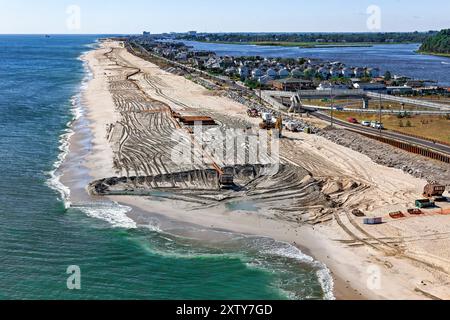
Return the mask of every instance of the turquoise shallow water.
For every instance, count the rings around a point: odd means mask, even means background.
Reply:
[[[221,241],[201,241],[173,235],[149,228],[122,228],[120,223],[113,223],[93,217],[92,208],[66,208],[59,192],[49,186],[50,174],[61,153],[61,137],[67,130],[67,124],[73,117],[71,110],[86,72],[79,57],[95,40],[96,36],[55,36],[48,38],[37,36],[0,36],[0,299],[320,299],[328,297],[326,289],[328,275],[321,265],[291,246],[266,239],[220,234]],[[74,291],[68,290],[66,268],[75,264],[81,268],[81,290]],[[106,216],[118,208],[105,206],[102,211]]]

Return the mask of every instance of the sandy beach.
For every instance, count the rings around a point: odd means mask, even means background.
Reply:
[[[280,141],[281,161],[287,166],[283,190],[275,190],[277,181],[263,181],[264,186],[256,185],[251,198],[258,210],[248,210],[238,207],[232,210],[226,201],[218,201],[216,192],[205,197],[205,191],[200,189],[193,194],[181,193],[162,202],[159,196],[109,195],[110,199],[134,208],[140,212],[155,212],[175,221],[189,223],[208,228],[268,237],[292,244],[329,267],[334,279],[334,293],[337,299],[450,299],[450,232],[450,217],[431,211],[420,217],[410,216],[400,220],[389,219],[389,212],[408,209],[421,194],[427,181],[415,178],[397,169],[380,166],[364,155],[333,143],[325,138],[301,133],[285,133],[285,138]],[[115,177],[150,176],[181,169],[167,157],[171,150],[170,133],[177,125],[164,109],[166,105],[177,112],[199,112],[210,115],[224,125],[242,127],[258,124],[258,119],[247,118],[246,107],[216,92],[210,91],[184,77],[172,74],[151,63],[131,54],[119,42],[106,41],[97,49],[86,54],[83,59],[88,63],[93,75],[84,96],[92,137],[92,148],[83,160],[93,180]],[[385,223],[378,226],[367,226],[350,212],[356,208],[371,216],[384,217]],[[205,170],[205,165],[186,165],[182,170]],[[128,118],[127,111],[138,109],[142,117]],[[135,211],[130,211],[129,217],[136,220]],[[293,175],[294,170],[296,175],[292,182],[286,178]]]

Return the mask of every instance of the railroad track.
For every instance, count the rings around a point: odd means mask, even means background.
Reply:
[[[441,153],[445,155],[450,156],[450,146],[444,144],[440,144],[439,142],[434,143],[431,141],[418,138],[393,132],[384,129],[381,133],[382,136],[392,139],[397,140],[414,145],[431,150]],[[374,129],[361,126],[353,124],[334,118],[333,121],[336,124],[340,126],[350,130],[368,134],[373,135],[380,135],[379,130]],[[325,114],[317,112],[312,113],[312,115],[319,119],[329,122],[331,122],[331,117]]]

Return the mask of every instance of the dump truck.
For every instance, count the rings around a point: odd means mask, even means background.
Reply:
[[[441,185],[436,182],[432,182],[432,183],[427,184],[424,189],[423,196],[428,198],[437,197],[442,197],[446,189],[447,188],[443,185]]]

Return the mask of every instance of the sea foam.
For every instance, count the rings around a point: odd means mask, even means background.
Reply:
[[[138,227],[135,221],[128,217],[126,214],[132,210],[130,207],[124,206],[114,202],[105,202],[103,203],[94,203],[77,206],[76,208],[87,214],[90,217],[108,222],[111,225],[116,228],[132,229],[136,229]]]
[[[317,269],[316,275],[324,293],[324,300],[335,300],[334,291],[334,281],[330,271],[324,263],[320,262],[305,254],[299,249],[291,244],[280,242],[278,246],[264,252],[271,255],[285,257],[290,259],[294,259],[300,262],[309,264],[310,265]]]
[[[82,95],[86,89],[89,82],[92,79],[93,75],[86,61],[83,61],[83,67],[85,71],[85,75],[81,83],[78,92],[70,99],[71,105],[70,111],[73,118],[66,124],[66,127],[59,138],[59,155],[53,165],[53,169],[48,174],[49,177],[46,184],[52,189],[59,193],[59,199],[63,202],[66,209],[67,209],[71,206],[70,197],[70,189],[61,182],[62,173],[60,169],[69,154],[70,148],[70,141],[75,132],[73,128],[74,123],[83,116]],[[82,58],[85,53],[79,56],[79,60],[83,60]]]

